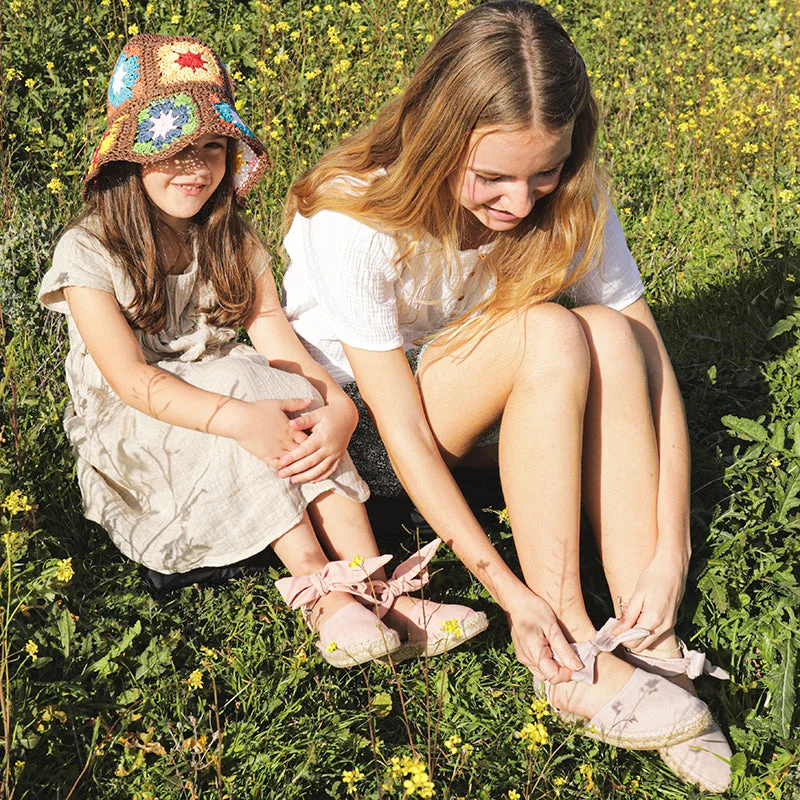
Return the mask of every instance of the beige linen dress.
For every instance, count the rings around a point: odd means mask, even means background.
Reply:
[[[117,548],[130,558],[161,573],[183,572],[201,566],[219,566],[234,563],[258,552],[301,520],[306,505],[320,494],[331,489],[356,501],[365,501],[369,492],[346,454],[335,474],[323,481],[293,485],[231,439],[164,423],[123,403],[102,376],[82,340],[69,311],[62,289],[71,285],[112,292],[124,310],[134,296],[129,279],[92,234],[78,227],[65,232],[55,250],[52,266],[43,279],[39,297],[44,305],[67,316],[70,346],[64,367],[72,399],[65,412],[65,428],[74,449],[86,517],[104,526]],[[313,397],[312,409],[322,404],[318,393],[304,377],[270,367],[267,359],[250,347],[233,341],[235,330],[210,325],[201,309],[214,299],[212,287],[199,279],[196,258],[183,274],[169,276],[167,323],[157,335],[134,330],[147,362],[201,388],[245,400]],[[253,272],[260,274],[267,265],[263,260]]]

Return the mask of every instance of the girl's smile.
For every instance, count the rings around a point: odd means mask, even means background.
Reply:
[[[189,222],[202,208],[216,190],[225,175],[228,138],[217,134],[205,134],[172,157],[142,167],[142,183],[149,198],[157,207],[163,220],[176,229],[185,228]]]
[[[558,185],[563,165],[571,153],[572,123],[559,131],[554,132],[535,126],[519,130],[474,131],[470,138],[467,164],[459,186],[459,175],[453,172],[449,179],[450,188],[460,205],[472,213],[485,228],[496,231],[511,230],[530,213],[538,199],[554,191]]]

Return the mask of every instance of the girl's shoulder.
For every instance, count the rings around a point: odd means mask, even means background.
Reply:
[[[60,237],[54,249],[51,267],[45,274],[39,290],[39,300],[47,307],[57,312],[66,313],[67,307],[63,292],[64,287],[75,286],[98,289],[115,294],[114,272],[120,270],[115,265],[112,257],[101,241],[95,225],[91,219],[86,219],[68,228]]]

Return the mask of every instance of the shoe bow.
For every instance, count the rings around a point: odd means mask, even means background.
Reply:
[[[616,636],[611,635],[612,630],[618,623],[618,619],[611,617],[597,633],[593,640],[577,643],[571,645],[581,660],[584,666],[579,670],[573,671],[571,680],[581,682],[592,683],[594,679],[594,666],[597,655],[602,652],[611,652],[621,644],[650,635],[650,631],[642,628],[632,628]]]
[[[363,599],[369,604],[375,604],[377,613],[381,617],[390,609],[398,596],[422,588],[429,580],[428,565],[441,542],[438,537],[397,566],[389,580],[371,580],[370,576],[392,559],[392,555],[383,555],[364,559],[359,564],[343,561],[329,562],[321,571],[309,575],[288,577],[275,581],[275,585],[286,603],[293,609],[309,605],[329,592],[342,591]]]

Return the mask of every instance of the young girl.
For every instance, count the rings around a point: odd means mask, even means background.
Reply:
[[[677,641],[673,628],[689,561],[689,447],[683,407],[676,381],[597,163],[594,151],[598,117],[584,63],[563,29],[545,9],[523,0],[501,0],[480,5],[460,17],[427,52],[404,93],[384,108],[372,125],[344,141],[295,184],[290,194],[286,250],[291,260],[284,282],[285,309],[298,336],[352,397],[366,405],[375,427],[364,413],[349,450],[373,491],[393,494],[402,486],[427,520],[505,609],[519,659],[544,678],[550,703],[607,742],[638,749],[657,748],[680,777],[719,792],[728,784],[728,745],[688,681],[709,665]],[[495,551],[451,477],[450,468],[457,464],[498,464],[524,580],[520,581]],[[598,633],[586,613],[579,578],[579,534],[581,505],[592,523],[619,620],[611,619]],[[285,456],[279,474],[289,477],[299,469]],[[566,294],[574,308],[555,303]]]
[[[422,603],[402,594],[423,584],[435,543],[401,566],[388,582],[382,568],[391,557],[380,557],[363,507],[368,492],[345,451],[357,417],[352,402],[297,341],[282,312],[265,251],[239,213],[239,202],[267,168],[265,149],[236,113],[231,80],[214,51],[193,38],[148,35],[132,37],[117,61],[108,92],[108,124],[85,180],[85,209],[60,240],[39,294],[44,305],[67,315],[71,348],[65,364],[72,400],[64,424],[76,452],[78,477],[88,518],[102,524],[122,553],[154,570],[171,573],[234,563],[271,546],[294,576],[277,583],[288,601],[307,610],[324,658],[338,667],[393,653],[398,657],[446,650],[486,627],[485,616],[464,607]],[[277,476],[277,461],[287,453],[293,466],[293,480]],[[244,323],[255,349],[235,342],[235,328]],[[463,635],[456,637],[442,622],[455,618]]]

